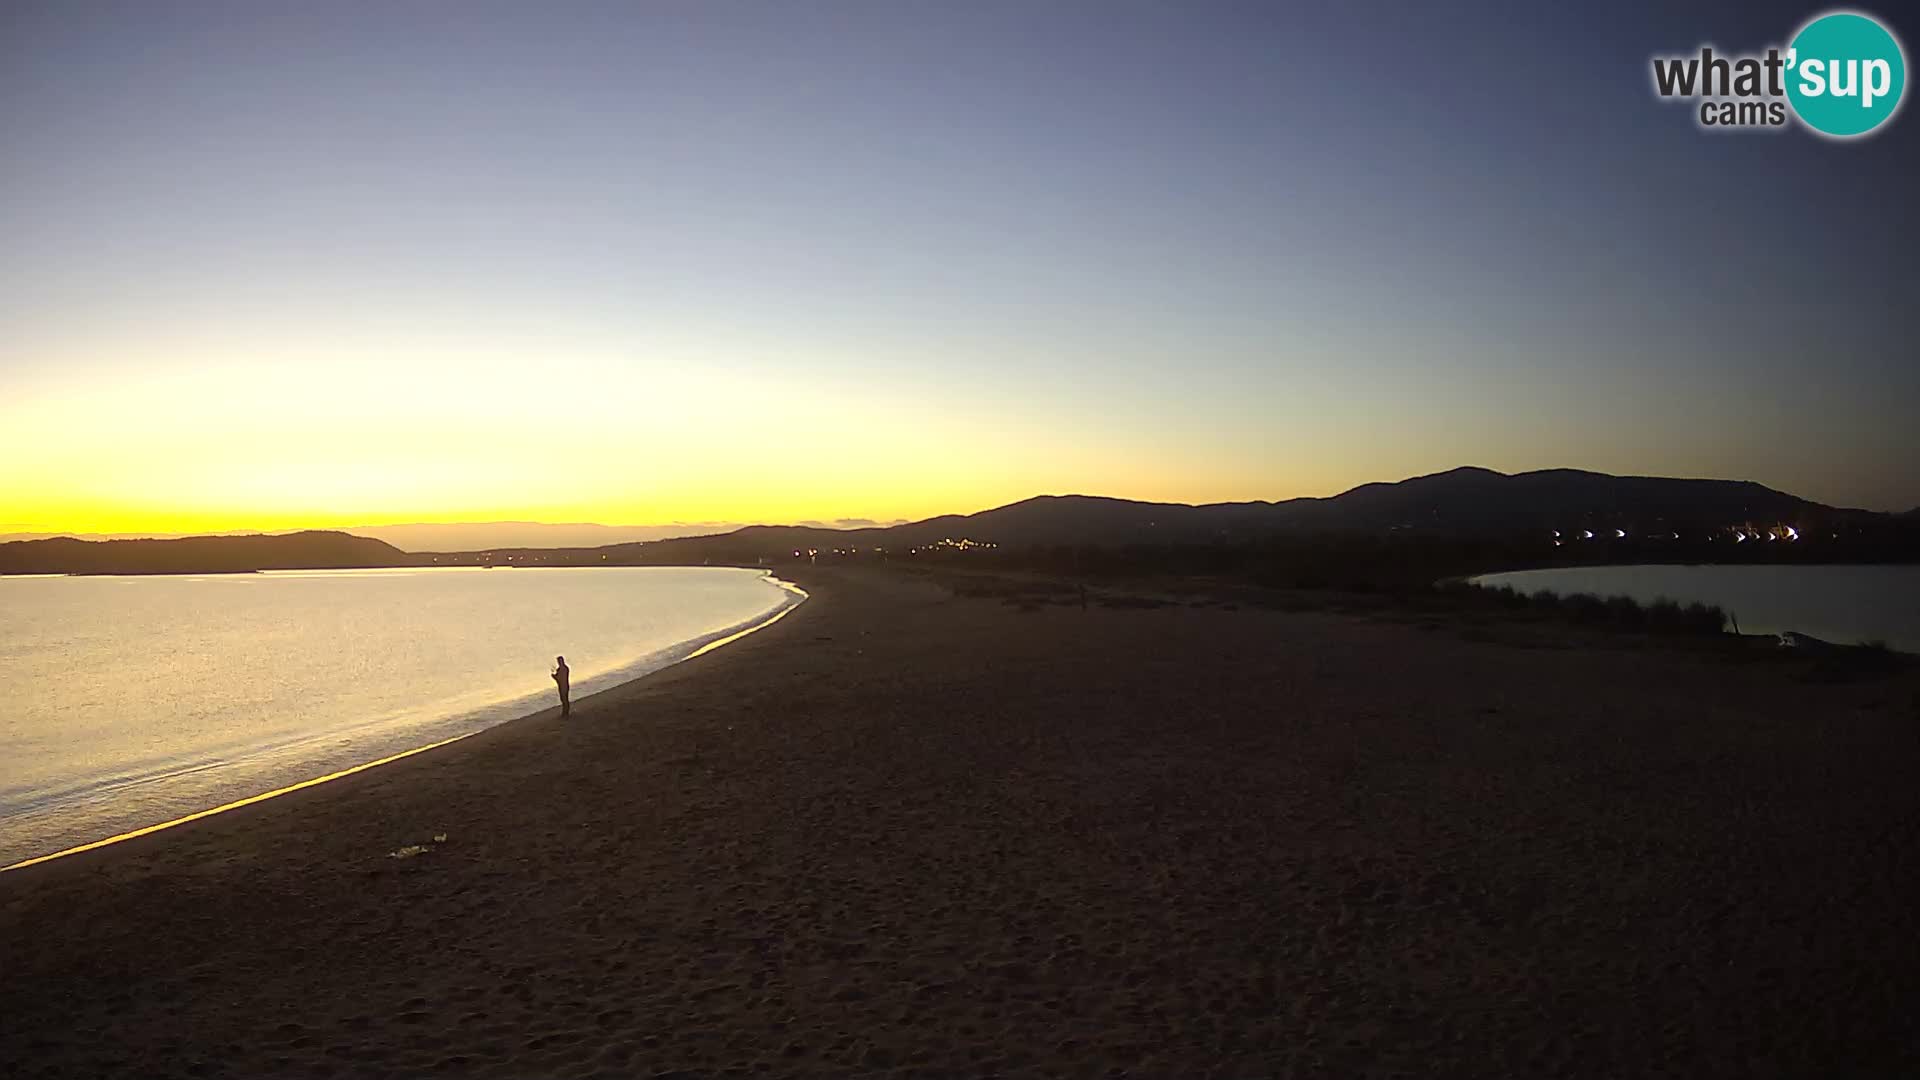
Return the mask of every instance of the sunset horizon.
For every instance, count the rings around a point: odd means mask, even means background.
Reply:
[[[759,517],[742,516],[725,520],[595,520],[561,514],[551,518],[488,516],[486,511],[430,517],[400,513],[385,518],[345,513],[294,515],[270,524],[247,523],[240,518],[215,515],[190,520],[206,522],[189,528],[75,527],[54,528],[31,522],[0,522],[0,540],[64,536],[106,539],[157,538],[321,530],[377,532],[381,530],[528,526],[537,529],[595,529],[635,534],[629,539],[655,539],[737,529],[753,525],[797,526],[848,530],[891,526],[935,517],[973,514],[1035,498],[1068,496],[1193,506],[1332,498],[1362,485],[1394,483],[1457,471],[1486,469],[1508,475],[1560,471],[1752,483],[1837,508],[1896,515],[1920,509],[1920,505],[1851,506],[1752,477],[1691,476],[1616,472],[1561,464],[1524,469],[1496,469],[1480,464],[1462,464],[1399,476],[1364,479],[1330,489],[1287,495],[1252,495],[1205,499],[1124,494],[1097,490],[1030,491],[981,503],[890,517],[851,516]]]
[[[0,43],[0,1072],[44,1078],[714,1078],[1487,1076],[1487,1080],[1920,1076],[1914,934],[1920,662],[1920,119],[1908,100],[1915,12],[1780,0],[805,0],[3,0]]]
[[[178,17],[70,18],[28,5],[6,15],[0,53],[10,74],[0,133],[15,165],[0,191],[11,250],[0,292],[0,516],[25,531],[160,532],[494,519],[626,523],[922,518],[1059,490],[1197,503],[1313,495],[1473,463],[1511,472],[1558,465],[1622,474],[1751,478],[1831,504],[1900,511],[1920,503],[1920,443],[1900,401],[1920,400],[1907,253],[1882,221],[1909,175],[1911,127],[1839,146],[1806,136],[1711,136],[1662,106],[1644,77],[1649,42],[1761,42],[1794,23],[1792,7],[1643,12],[1635,33],[1572,9],[1427,25],[1422,40],[1570,68],[1613,122],[1589,133],[1448,68],[1445,49],[1379,39],[1365,11],[1225,12],[1197,21],[1142,8],[1107,17],[988,4],[915,12],[600,11],[558,21],[499,4],[449,22],[424,9],[231,13],[187,4]],[[1432,91],[1415,106],[1383,83],[1317,102],[1345,48],[1371,50]],[[1851,194],[1800,216],[1776,208],[1843,160]],[[1263,43],[1289,33],[1321,41],[1317,52],[1275,65]],[[1716,168],[1749,178],[1727,188],[1686,179]],[[1502,117],[1441,138],[1456,117]]]

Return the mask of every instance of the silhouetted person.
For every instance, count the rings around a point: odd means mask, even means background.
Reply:
[[[556,665],[550,675],[556,683],[560,700],[563,718],[570,715],[570,672],[563,656],[556,656]]]

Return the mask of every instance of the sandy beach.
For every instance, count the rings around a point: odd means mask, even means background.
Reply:
[[[1920,879],[1920,685],[1912,674],[1838,683],[1638,642],[1529,649],[1401,623],[1239,606],[1021,607],[883,573],[816,571],[791,575],[814,597],[773,627],[652,677],[479,735],[393,764],[143,838],[0,875],[0,1076],[1631,1076],[1894,1075],[1920,1070],[1920,930],[1914,904]]]

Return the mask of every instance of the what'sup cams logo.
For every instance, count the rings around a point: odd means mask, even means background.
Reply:
[[[1693,55],[1652,57],[1652,87],[1662,100],[1685,99],[1697,102],[1696,121],[1703,128],[1782,128],[1793,118],[1818,135],[1845,140],[1870,134],[1882,129],[1897,113],[1904,97],[1906,66],[1902,45],[1883,21],[1854,11],[1834,11],[1814,17],[1796,32],[1786,47],[1771,46],[1763,54],[1722,56],[1706,45]]]

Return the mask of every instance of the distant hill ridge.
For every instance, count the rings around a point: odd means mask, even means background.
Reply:
[[[886,528],[827,531],[789,526],[752,526],[719,536],[666,540],[646,545],[651,562],[668,553],[739,559],[753,551],[785,548],[910,547],[963,538],[1006,546],[1229,542],[1276,534],[1412,532],[1452,536],[1499,536],[1556,529],[1617,528],[1717,529],[1740,523],[1798,523],[1802,528],[1838,520],[1884,518],[1888,515],[1834,508],[1748,481],[1619,476],[1568,468],[1506,474],[1479,467],[1463,467],[1391,483],[1369,483],[1332,497],[1194,505],[1150,502],[1081,495],[1044,495],[969,515],[948,515]],[[616,545],[606,551],[631,550],[636,545]]]
[[[1826,506],[1749,481],[1620,476],[1565,468],[1506,474],[1484,468],[1464,467],[1391,483],[1369,483],[1332,497],[1197,505],[1149,502],[1084,495],[1043,495],[969,515],[948,515],[893,526],[851,529],[755,525],[715,534],[572,548],[501,548],[483,551],[408,553],[378,540],[335,532],[150,540],[37,540],[0,544],[0,573],[162,573],[489,563],[497,565],[597,565],[750,562],[796,550],[850,548],[901,550],[961,538],[1004,546],[1194,544],[1242,541],[1277,535],[1406,533],[1447,537],[1537,535],[1548,530],[1719,530],[1736,524],[1791,524],[1804,530],[1854,522],[1907,522],[1919,514],[1891,515]]]
[[[67,537],[0,543],[0,573],[147,574],[184,573],[230,573],[282,569],[335,569],[409,565],[413,559],[383,541],[332,531],[305,531],[281,535],[212,536],[164,539],[85,541]]]

